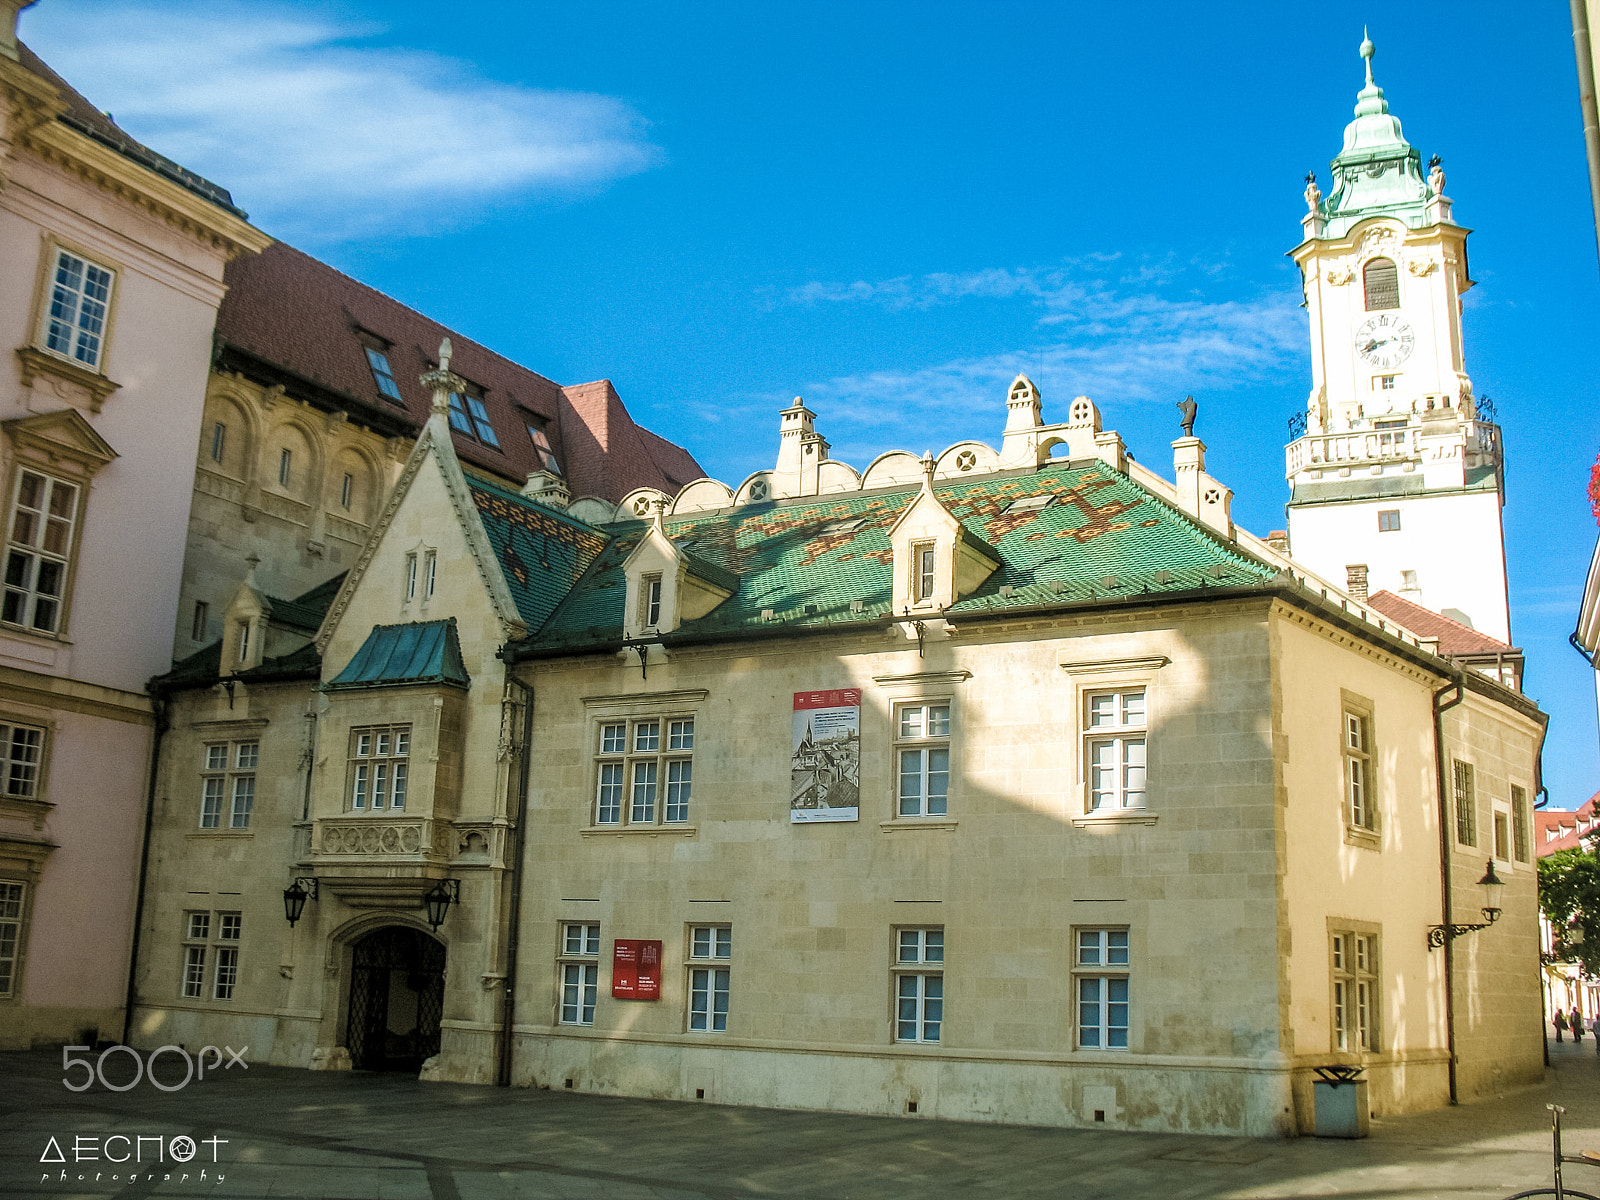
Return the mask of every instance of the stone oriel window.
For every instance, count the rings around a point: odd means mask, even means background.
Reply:
[[[349,808],[353,811],[404,810],[407,797],[411,725],[361,727],[351,730],[349,761]]]

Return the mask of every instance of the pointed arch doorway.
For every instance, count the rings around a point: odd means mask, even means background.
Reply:
[[[439,1052],[446,954],[444,945],[420,930],[409,926],[385,926],[361,938],[352,946],[352,970],[347,1015],[346,1045],[355,1069],[418,1072],[425,1060]]]

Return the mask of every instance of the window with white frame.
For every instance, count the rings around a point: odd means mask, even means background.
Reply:
[[[897,817],[947,816],[950,769],[951,702],[943,701],[903,703],[895,707],[895,743],[897,767]]]
[[[654,716],[641,718],[606,720],[597,723],[596,788],[593,816],[595,825],[640,826],[687,823],[689,819],[692,784],[692,755],[694,747],[694,718],[689,716]]]
[[[1085,759],[1088,770],[1088,807],[1090,811],[1105,812],[1144,808],[1146,796],[1146,692],[1143,687],[1121,690],[1095,691],[1085,693]]]
[[[1377,828],[1376,809],[1373,791],[1371,745],[1371,719],[1369,715],[1356,709],[1347,708],[1342,711],[1342,749],[1345,817],[1348,824],[1355,829],[1373,831]]]
[[[1464,846],[1475,847],[1477,843],[1475,772],[1471,764],[1457,760],[1453,762],[1453,792],[1457,842]]]
[[[237,911],[217,911],[194,910],[184,913],[183,955],[180,991],[184,999],[232,1000],[238,982],[240,961],[239,953],[242,931],[242,914]]]
[[[57,248],[53,267],[49,302],[45,317],[43,334],[45,349],[95,371],[100,371],[115,275],[112,270],[64,249]]]
[[[729,1012],[731,941],[731,927],[726,925],[691,926],[688,962],[688,1029],[692,1032],[726,1032]]]
[[[1335,1049],[1343,1051],[1371,1051],[1377,1049],[1377,939],[1375,934],[1353,931],[1336,931],[1331,935],[1333,998],[1332,1030]]]
[[[663,578],[660,573],[641,575],[639,583],[639,618],[641,625],[647,628],[654,628],[659,625],[661,617]]]
[[[252,818],[259,758],[259,742],[255,740],[207,743],[203,749],[201,829],[248,829]]]
[[[354,811],[403,810],[406,806],[408,784],[411,725],[373,726],[352,729],[350,736],[349,769],[349,808]]]
[[[913,575],[913,599],[918,602],[928,602],[934,598],[935,588],[936,546],[931,542],[913,544],[911,548]]]
[[[0,998],[14,995],[17,983],[26,885],[20,882],[0,880]]]
[[[559,984],[559,1023],[566,1025],[593,1025],[597,999],[600,944],[600,925],[596,923],[567,923],[562,926],[557,965]]]
[[[0,603],[0,622],[50,634],[59,631],[65,600],[65,590],[73,551],[75,526],[78,518],[79,486],[27,468],[18,469],[8,525],[3,599]]]
[[[1130,990],[1129,930],[1122,928],[1081,928],[1076,931],[1075,982],[1077,1005],[1077,1044],[1080,1049],[1103,1050],[1128,1050]]]
[[[939,1043],[941,1038],[943,1019],[943,966],[945,959],[945,942],[943,926],[901,928],[896,930],[896,953],[892,971],[895,996],[895,1040],[899,1042]]]
[[[39,783],[45,732],[43,728],[0,720],[0,796],[14,799],[39,800]]]

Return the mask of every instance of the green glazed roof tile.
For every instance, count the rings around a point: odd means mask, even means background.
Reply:
[[[963,537],[1000,559],[1001,565],[977,591],[951,605],[950,614],[1067,603],[1094,598],[1261,582],[1274,577],[1276,569],[1236,549],[1102,462],[1046,468],[1037,472],[939,480],[934,493],[963,524]],[[683,624],[680,633],[733,635],[771,626],[816,627],[880,619],[890,613],[893,563],[888,532],[919,489],[800,498],[688,516],[666,522],[667,533],[680,548],[739,577],[738,591],[704,617]],[[613,537],[528,645],[551,648],[578,647],[620,639],[625,589],[622,565],[648,527],[640,521],[607,527]],[[1016,501],[1047,496],[1048,503],[1008,510]]]
[[[537,503],[516,492],[472,476],[467,482],[481,521],[520,614],[530,630],[539,629],[607,543],[604,534],[590,526]]]

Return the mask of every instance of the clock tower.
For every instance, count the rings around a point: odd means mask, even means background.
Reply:
[[[1312,350],[1312,386],[1304,415],[1294,419],[1286,454],[1292,555],[1313,571],[1358,596],[1386,590],[1507,644],[1511,643],[1501,516],[1504,492],[1499,429],[1475,400],[1463,357],[1461,295],[1470,287],[1465,228],[1455,223],[1437,155],[1426,173],[1373,77],[1371,39],[1359,47],[1367,75],[1340,153],[1331,162],[1330,193],[1324,198],[1313,175],[1307,180],[1304,239],[1291,255],[1301,268]]]

